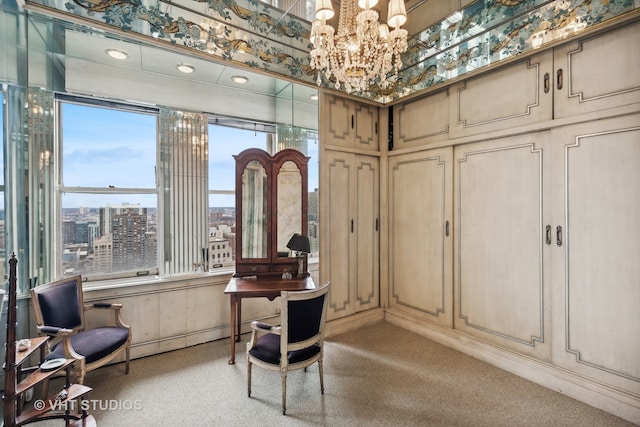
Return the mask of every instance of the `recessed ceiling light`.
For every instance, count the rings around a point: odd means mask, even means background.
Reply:
[[[195,67],[191,65],[182,63],[176,65],[176,67],[180,72],[188,74],[192,73],[195,71]]]
[[[313,94],[309,96],[309,100],[310,98],[312,101],[316,101],[318,100],[318,96],[317,94]]]
[[[239,75],[235,75],[230,78],[234,81],[234,82],[240,84],[244,84],[248,82],[249,81],[248,77]]]
[[[111,57],[118,60],[124,60],[128,58],[129,56],[127,52],[117,49],[106,49],[105,52]]]

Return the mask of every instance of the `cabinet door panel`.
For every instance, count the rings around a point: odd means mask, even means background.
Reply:
[[[329,95],[324,95],[321,104],[321,120],[328,127],[322,132],[326,137],[327,144],[348,148],[372,151],[377,151],[379,148],[378,137],[378,107],[358,103],[354,101],[341,98]]]
[[[451,107],[452,114],[451,121],[452,126],[451,133],[452,137],[471,135],[496,130],[506,129],[552,119],[552,91],[549,87],[552,69],[552,52],[545,52],[489,73],[467,80],[452,88]]]
[[[611,373],[616,375],[619,386],[640,392],[640,336],[638,330],[640,316],[640,186],[640,114],[556,130],[554,140],[563,141],[564,155],[559,155],[557,179],[563,184],[557,201],[564,229],[564,244],[556,249],[558,258],[566,260],[554,270],[554,277],[559,285],[556,299],[566,304],[559,304],[557,318],[565,324],[564,344],[559,346],[563,353],[562,364],[590,375],[605,378],[610,382]]]
[[[449,108],[450,104],[449,95],[449,90],[445,90],[435,94],[396,106],[393,111],[394,119],[394,131],[397,136],[394,142],[394,149],[400,149],[408,147],[446,140],[449,135]]]
[[[353,245],[356,252],[355,256],[356,264],[351,267],[356,269],[355,285],[356,289],[356,311],[377,307],[379,303],[379,217],[379,159],[371,156],[356,156],[355,175],[357,190],[357,197],[355,221],[353,233],[356,240]]]
[[[378,140],[378,108],[362,104],[355,104],[354,119],[354,136],[355,148],[373,151],[377,151],[379,147]]]
[[[323,269],[327,272],[326,276],[332,283],[327,319],[332,319],[349,315],[355,312],[354,298],[352,290],[353,276],[354,276],[350,261],[354,250],[351,228],[351,223],[354,218],[352,204],[355,199],[354,164],[354,154],[326,151],[326,184],[322,187],[326,193],[326,218],[328,234],[322,241],[324,250],[322,254],[323,260]]]
[[[452,213],[452,147],[417,153],[394,156],[389,159],[390,259],[390,306],[419,316],[425,319],[451,327],[453,318],[452,287],[452,247],[451,224],[447,225]]]
[[[548,137],[546,132],[457,147],[455,151],[456,205],[455,295],[456,307],[455,327],[461,330],[518,351],[543,357],[550,355],[549,345],[545,350],[545,319],[543,252],[544,246],[543,200],[545,184],[543,177],[544,146]]]
[[[326,118],[323,122],[327,127],[328,138],[327,143],[345,146],[352,145],[351,136],[352,132],[351,128],[352,124],[351,102],[341,98],[326,95],[326,102],[323,102],[322,107],[326,109]]]
[[[555,56],[556,67],[562,74],[562,80],[558,82],[556,73],[555,117],[559,118],[589,112],[601,110],[617,106],[640,102],[640,48],[640,21],[618,29],[564,45],[556,49]]]

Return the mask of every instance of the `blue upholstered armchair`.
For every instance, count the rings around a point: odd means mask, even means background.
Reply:
[[[269,370],[280,371],[282,384],[282,412],[286,415],[286,380],[288,371],[306,368],[317,361],[319,366],[320,393],[324,394],[323,367],[324,331],[327,302],[330,282],[318,289],[303,291],[281,292],[281,306],[280,325],[274,326],[256,321],[252,322],[252,334],[251,339],[247,346],[248,394],[251,398],[251,372],[253,364]]]
[[[49,352],[45,357],[46,361],[56,358],[75,359],[72,374],[75,383],[82,384],[87,372],[107,364],[124,351],[126,360],[125,373],[129,371],[131,333],[130,327],[122,322],[120,315],[121,304],[100,303],[84,305],[82,282],[81,275],[60,280],[31,289],[31,298],[34,309],[37,326],[40,336],[49,336]],[[115,316],[113,326],[103,326],[92,329],[85,329],[85,312],[93,309],[111,310]]]

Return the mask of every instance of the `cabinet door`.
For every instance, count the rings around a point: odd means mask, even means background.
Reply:
[[[455,226],[454,293],[456,309],[454,324],[456,329],[513,350],[548,360],[551,353],[549,330],[548,280],[545,276],[545,219],[549,216],[544,200],[549,187],[548,176],[543,173],[548,167],[548,132],[528,134],[455,147]]]
[[[391,308],[408,312],[427,320],[449,327],[453,326],[452,259],[453,237],[452,229],[453,169],[453,148],[446,148],[394,156],[389,159],[389,204],[390,226],[389,234],[390,278],[389,304]]]
[[[554,317],[557,324],[555,363],[638,394],[640,389],[640,286],[640,114],[636,114],[571,126],[552,131],[553,141],[559,149],[554,169],[558,189],[554,193],[554,225],[562,226],[562,241],[553,245]]]
[[[636,22],[608,32],[565,44],[555,50],[554,62],[556,67],[555,80],[555,117],[559,118],[596,111],[604,110],[614,107],[640,102],[640,45],[640,22]]]
[[[322,222],[325,223],[321,240],[321,266],[323,273],[323,280],[332,280],[327,316],[329,320],[349,315],[355,313],[355,303],[352,288],[355,278],[355,271],[352,267],[353,240],[351,230],[356,198],[355,194],[356,190],[354,154],[325,150],[323,164],[324,170],[321,195],[324,202],[320,204],[323,208]]]
[[[322,241],[322,262],[323,276],[332,281],[328,313],[328,320],[350,315],[363,310],[379,306],[379,163],[378,157],[326,150],[325,153],[323,189],[325,233]]]
[[[352,249],[353,250],[351,268],[355,269],[355,275],[354,279],[356,312],[379,306],[379,161],[378,157],[357,155],[355,159],[355,167],[356,201],[354,223],[351,229]]]
[[[348,148],[372,151],[377,151],[379,147],[378,138],[378,108],[376,107],[329,95],[324,95],[321,109],[323,112],[322,117],[327,119],[321,122],[327,124],[326,134],[327,138],[326,140],[327,144]]]
[[[451,104],[450,133],[452,138],[517,127],[552,119],[553,93],[551,89],[553,67],[551,51],[547,51],[508,65],[495,71],[470,78],[452,87],[450,99]]]

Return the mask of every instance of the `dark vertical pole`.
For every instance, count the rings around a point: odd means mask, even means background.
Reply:
[[[8,297],[6,341],[5,347],[6,351],[4,368],[5,380],[4,393],[3,397],[4,403],[4,425],[10,427],[15,425],[16,411],[16,368],[15,364],[16,356],[16,339],[17,317],[16,285],[17,279],[17,258],[13,252],[9,261],[10,267]]]

